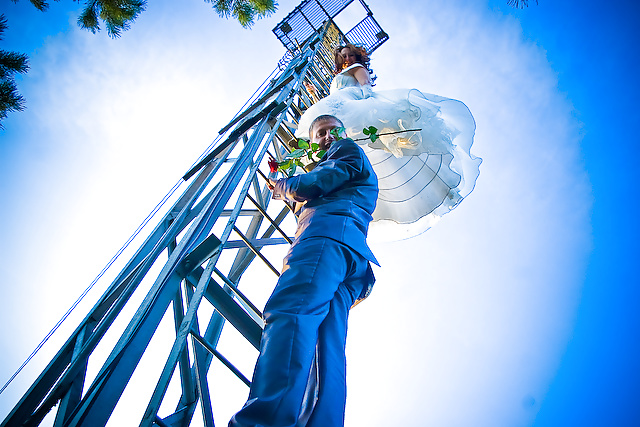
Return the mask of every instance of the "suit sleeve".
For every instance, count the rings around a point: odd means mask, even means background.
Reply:
[[[334,142],[328,151],[325,158],[310,172],[293,177],[278,180],[274,189],[273,198],[295,202],[303,202],[324,196],[343,186],[355,176],[363,170],[363,152],[351,139],[344,139]]]

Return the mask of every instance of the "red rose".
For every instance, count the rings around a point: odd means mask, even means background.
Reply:
[[[274,158],[270,158],[268,161],[268,163],[270,170],[271,173],[275,173],[278,171],[278,167],[279,167],[278,163]]]

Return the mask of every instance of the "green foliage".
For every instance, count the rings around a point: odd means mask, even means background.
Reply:
[[[528,7],[528,1],[530,0],[508,0],[506,4],[515,8],[521,8]],[[535,0],[536,4],[537,6],[538,4],[538,0]]]
[[[30,1],[34,7],[41,11],[45,11],[47,8],[48,10],[49,4],[44,0],[30,0]],[[15,3],[17,3],[18,0],[11,0]]]
[[[248,28],[252,26],[256,19],[268,16],[276,10],[277,4],[274,0],[204,0],[213,4],[213,8],[217,12],[219,16],[226,18],[232,17],[236,19],[244,28]]]
[[[371,142],[375,142],[379,137],[378,133],[377,135],[378,130],[377,128],[373,126],[369,126],[368,128],[363,128],[363,133],[368,136],[371,141]]]
[[[146,0],[88,0],[85,7],[77,20],[79,26],[90,31],[95,34],[100,30],[100,20],[104,21],[109,36],[115,38],[119,37],[122,31],[128,30],[133,22],[146,7]],[[278,3],[274,0],[204,0],[213,4],[214,10],[222,17],[226,18],[233,17],[245,28],[251,27],[257,19],[271,15],[276,9]],[[49,5],[48,0],[29,0],[40,11],[48,10]],[[19,0],[11,0],[15,3]]]
[[[120,36],[121,31],[129,29],[131,23],[145,8],[146,4],[145,0],[90,0],[81,14],[78,19],[78,24],[81,28],[90,30],[94,34],[100,30],[99,18],[103,20],[107,29],[109,36],[116,38]]]
[[[11,77],[13,73],[25,73],[28,69],[28,58],[26,54],[16,52],[0,50],[0,79],[12,78]]]
[[[272,172],[279,171],[289,177],[294,175],[298,167],[304,168],[304,164],[301,160],[304,156],[311,162],[319,161],[325,154],[327,150],[320,150],[318,143],[310,143],[300,138],[297,143],[299,148],[286,155],[281,163],[273,159],[269,162],[274,162]],[[389,132],[378,134],[378,129],[372,125],[363,129],[363,133],[368,137],[355,139],[354,141],[364,140],[368,139],[374,142],[382,135],[388,135],[408,132],[413,131],[421,131],[421,129],[412,129],[399,131]],[[329,131],[336,137],[336,140],[341,140],[345,131],[345,127],[338,127]]]
[[[8,113],[14,111],[20,111],[24,110],[24,98],[18,93],[17,88],[14,82],[6,80],[0,80],[0,129],[5,129],[1,122],[1,121],[6,118]]]
[[[299,148],[298,148],[285,156],[282,162],[277,163],[277,170],[289,177],[294,175],[298,167],[303,168],[305,166],[301,159],[306,157],[311,162],[318,162],[326,152],[326,150],[321,150],[317,143],[310,143],[300,138],[297,143]]]
[[[0,121],[7,117],[7,113],[14,111],[22,111],[24,108],[24,99],[19,93],[13,77],[15,73],[26,73],[29,68],[27,55],[20,53],[10,51],[0,50]],[[5,15],[0,13],[0,40],[2,40],[4,31],[7,29],[7,21]],[[4,128],[0,122],[0,130]]]
[[[306,156],[309,162],[317,162],[325,155],[326,151],[321,149],[317,143],[310,143],[307,141],[302,139],[298,139],[297,144],[298,148],[285,156],[283,161],[278,163],[277,170],[289,177],[294,175],[298,167],[304,168],[304,165],[301,159]],[[338,127],[329,131],[336,137],[336,141],[343,139],[342,135],[345,130],[345,127]]]
[[[334,135],[336,138],[336,140],[340,140],[343,139],[342,135],[345,131],[345,128],[343,127],[337,127],[330,130],[330,133]]]

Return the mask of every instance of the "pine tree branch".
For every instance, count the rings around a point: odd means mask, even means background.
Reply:
[[[15,73],[25,73],[29,70],[28,59],[28,55],[20,53],[11,51],[0,50],[0,80],[10,76]]]
[[[97,9],[97,5],[96,1],[92,1],[87,3],[87,5],[78,18],[77,23],[82,29],[86,29],[90,31],[95,34],[99,30],[99,26]]]
[[[34,7],[40,11],[45,11],[48,9],[49,5],[45,0],[30,0],[30,1]],[[12,2],[17,4],[18,0],[11,0],[14,1]]]
[[[220,17],[227,18],[231,15],[232,4],[233,0],[204,0],[213,3],[213,7],[216,12]]]
[[[529,0],[507,0],[507,5],[517,8],[523,9],[524,7],[528,7],[529,3],[528,5]],[[536,4],[537,6],[538,4],[538,0],[535,0]]]
[[[30,0],[31,3],[40,11],[45,11],[48,9],[49,5],[45,0]],[[12,0],[15,2],[17,2],[17,0]]]
[[[232,16],[237,19],[240,24],[245,28],[250,27],[254,21],[255,11],[251,5],[247,1],[243,0],[235,0],[233,3],[233,7]]]
[[[129,29],[131,24],[135,19],[145,8],[146,4],[145,0],[91,0],[87,5],[81,14],[78,19],[78,24],[81,28],[86,29],[95,34],[100,30],[99,18],[103,20],[107,29],[109,36],[113,38],[119,37],[122,31]]]
[[[0,14],[0,40],[2,40],[4,31],[8,28],[7,21],[7,20],[4,14]]]
[[[24,110],[24,99],[19,93],[13,77],[14,73],[25,73],[29,70],[28,55],[11,51],[0,50],[0,121],[7,117],[8,112]],[[0,14],[0,41],[4,32],[8,27],[6,18],[4,14]],[[0,129],[4,129],[3,125],[0,122]]]
[[[5,112],[16,111],[20,111],[24,110],[24,99],[18,92],[15,83],[12,79],[5,79],[0,82],[0,117],[7,117]]]
[[[204,0],[211,3],[214,9],[219,16],[225,18],[233,17],[245,28],[250,28],[256,20],[270,15],[277,10],[277,3],[273,0]]]
[[[0,81],[0,130],[4,130],[4,126],[2,125],[1,121],[6,118],[8,112],[24,110],[24,98],[18,93],[17,88],[12,79],[4,79]]]

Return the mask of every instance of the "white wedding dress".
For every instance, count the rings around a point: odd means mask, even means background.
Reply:
[[[295,137],[308,139],[309,124],[319,115],[328,114],[338,117],[345,125],[347,135],[354,140],[367,137],[362,131],[370,126],[376,127],[379,134],[410,129],[420,130],[380,136],[373,144],[369,139],[355,141],[364,149],[379,179],[379,196],[373,218],[378,224],[372,224],[372,229],[386,227],[385,221],[402,225],[400,235],[407,237],[423,232],[445,213],[452,209],[473,190],[482,160],[469,154],[475,131],[475,122],[468,108],[462,102],[430,94],[425,94],[415,89],[403,89],[374,92],[369,85],[361,86],[349,71],[362,65],[354,64],[335,76],[330,89],[330,95],[313,104],[303,115],[299,122]],[[397,224],[391,231],[398,234]]]

